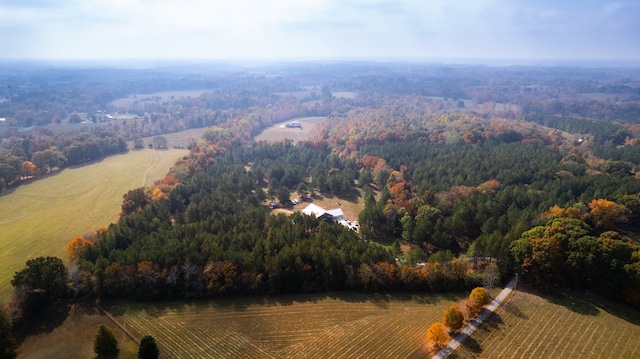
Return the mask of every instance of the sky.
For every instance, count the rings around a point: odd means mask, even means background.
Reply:
[[[266,60],[362,59],[379,60],[463,59],[548,60],[570,61],[597,60],[640,61],[640,0],[614,1],[587,0],[264,0],[0,0],[0,59],[79,60],[173,59],[243,59]]]

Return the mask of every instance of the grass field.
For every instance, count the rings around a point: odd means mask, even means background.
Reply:
[[[104,325],[114,333],[118,341],[119,352],[118,359],[137,359],[138,344],[128,337],[111,321],[94,307],[89,305],[72,305],[66,317],[56,328],[44,328],[35,331],[40,333],[33,334],[24,339],[18,350],[18,358],[30,359],[73,358],[91,358],[95,357],[93,350],[93,339],[100,325]]]
[[[111,311],[118,314],[116,318],[125,322],[127,327],[142,336],[149,334],[155,337],[166,357],[177,358],[358,358],[425,358],[424,335],[430,324],[441,319],[442,312],[451,304],[461,302],[467,294],[431,294],[427,295],[355,293],[328,293],[330,294],[290,295],[278,297],[230,298],[207,302],[162,304],[143,304],[137,303],[112,307]]]
[[[336,98],[353,99],[357,97],[357,93],[356,92],[344,91],[334,91],[330,93],[332,94],[332,96]]]
[[[356,189],[354,196],[347,197],[329,196],[317,196],[311,199],[307,198],[306,200],[288,208],[278,208],[273,211],[274,214],[281,213],[290,214],[294,212],[300,212],[306,208],[309,204],[313,203],[327,210],[338,208],[342,208],[344,215],[344,219],[357,222],[359,214],[364,208],[363,191],[360,189]],[[297,198],[297,194],[292,194],[291,198]],[[267,205],[268,201],[264,203]]]
[[[160,135],[166,138],[167,142],[168,148],[173,148],[177,147],[182,148],[188,148],[190,139],[194,139],[196,141],[202,139],[202,134],[210,127],[205,127],[199,128],[190,129],[182,131]],[[145,145],[152,143],[154,136],[150,136],[144,138]]]
[[[618,304],[595,299],[591,302],[576,296],[561,296],[557,295],[545,298],[526,292],[518,291],[508,304],[501,309],[490,321],[486,322],[449,357],[452,358],[640,358],[640,312]]]
[[[164,151],[142,150],[109,157],[101,161],[83,166],[65,169],[48,177],[18,187],[9,193],[0,196],[0,302],[6,301],[12,292],[10,281],[16,271],[22,269],[28,259],[40,256],[56,256],[66,261],[65,244],[76,236],[92,232],[117,220],[123,196],[128,190],[152,183],[163,176],[181,155],[187,154],[187,150],[170,150]]]
[[[292,139],[294,142],[308,140],[314,135],[317,125],[323,121],[326,117],[303,117],[301,118],[296,118],[277,124],[266,129],[256,136],[254,137],[255,141],[269,141],[267,142],[281,141],[285,139]],[[302,128],[285,128],[284,124],[288,123],[294,121],[301,122]]]
[[[146,94],[132,94],[124,98],[117,99],[111,102],[112,105],[122,108],[129,108],[133,105],[135,101],[139,101],[140,103],[149,102],[154,102],[157,100],[153,97],[159,98],[158,101],[162,103],[176,98],[185,97],[197,97],[207,92],[211,92],[214,90],[206,89],[201,89],[199,90],[169,91]]]

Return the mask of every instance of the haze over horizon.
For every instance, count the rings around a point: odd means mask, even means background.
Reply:
[[[640,63],[640,2],[589,0],[582,1],[464,0],[316,0],[302,1],[280,0],[241,0],[230,2],[199,0],[170,1],[166,0],[0,0],[0,59],[104,61],[133,59],[140,60],[165,59],[169,60],[198,59],[223,60],[238,59],[269,60],[381,59],[394,60],[443,59],[506,61],[617,61]]]

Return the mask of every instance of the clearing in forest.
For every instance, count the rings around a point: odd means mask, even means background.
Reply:
[[[296,118],[279,123],[264,130],[253,139],[256,141],[262,141],[273,142],[282,141],[286,139],[289,139],[295,142],[307,140],[310,140],[315,133],[316,127],[327,117],[303,117],[301,118]],[[300,127],[285,127],[289,123],[293,123],[295,122],[300,123]]]

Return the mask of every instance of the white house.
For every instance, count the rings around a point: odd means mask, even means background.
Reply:
[[[342,209],[338,208],[327,210],[319,206],[312,203],[302,210],[303,213],[310,216],[314,216],[323,220],[338,223],[352,230],[357,231],[359,226],[357,222],[353,222],[344,219],[344,213]]]
[[[318,205],[311,203],[302,211],[304,214],[331,221],[338,222],[343,219],[344,213],[342,209],[338,208],[330,210],[326,210]]]

